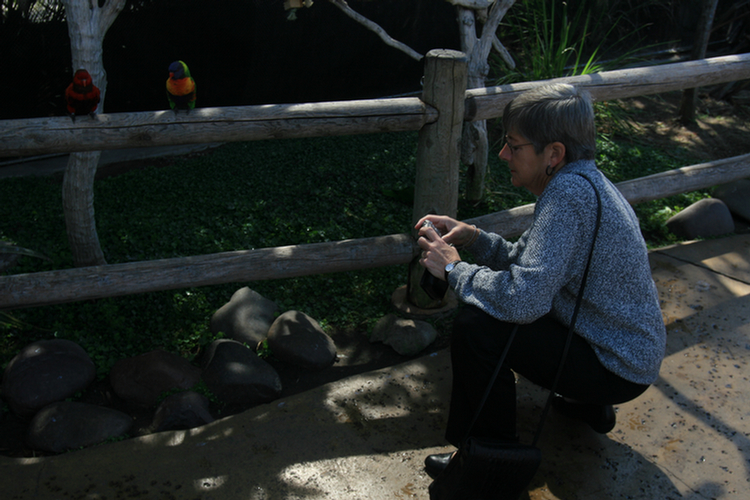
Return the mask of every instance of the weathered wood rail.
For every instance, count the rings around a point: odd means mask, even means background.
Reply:
[[[750,53],[647,67],[632,68],[549,80],[542,82],[526,82],[517,84],[468,90],[466,94],[465,120],[485,120],[501,116],[505,105],[519,94],[529,89],[546,83],[563,82],[587,89],[595,100],[602,101],[649,95],[734,81],[748,78],[748,63],[750,63]]]
[[[212,108],[197,108],[189,113],[176,113],[170,110],[96,115],[93,119],[89,117],[80,117],[74,121],[67,117],[51,117],[0,121],[0,156],[24,156],[33,154],[62,153],[205,143],[311,137],[419,130],[426,124],[437,121],[438,112],[417,97],[299,104],[281,104]]]
[[[708,188],[716,185],[750,177],[750,154],[725,159],[681,168],[615,184],[631,204],[641,203],[687,192]],[[533,216],[534,204],[528,204],[508,210],[466,220],[488,231],[496,232],[507,238],[518,236],[530,225]]]
[[[220,253],[206,255],[15,275],[0,277],[0,309],[29,307],[163,290],[238,282],[277,279],[405,264],[410,263],[420,250],[411,234],[398,234],[363,239]],[[631,204],[713,186],[719,183],[750,177],[750,154],[718,161],[686,167],[616,184]],[[494,231],[508,238],[521,234],[531,222],[535,205],[531,204],[467,220],[489,231]]]
[[[455,214],[458,178],[458,134],[464,120],[499,118],[506,103],[520,92],[548,82],[536,82],[464,91],[465,85],[465,57],[453,51],[431,51],[425,66],[425,88],[423,99],[405,98],[342,102],[198,109],[188,115],[176,115],[170,111],[99,115],[96,120],[80,119],[73,123],[68,117],[0,121],[0,156],[9,156],[194,143],[238,141],[415,130],[419,130],[414,217],[432,211]],[[179,288],[310,275],[411,263],[419,250],[409,233],[356,240],[273,248],[5,276],[0,277],[0,310]],[[750,78],[750,53],[691,62],[609,72],[554,80],[586,87],[597,100],[631,97]],[[708,187],[750,176],[750,155],[737,157],[679,169],[617,184],[629,201],[636,203]],[[529,205],[472,219],[480,227],[509,237],[518,235],[530,224],[534,205]]]
[[[438,120],[439,112],[418,98],[398,98],[299,104],[284,104],[196,109],[190,113],[177,115],[169,110],[147,112],[100,114],[93,120],[86,117],[73,121],[66,117],[38,118],[0,121],[0,157],[202,143],[358,134],[389,131],[414,131]],[[750,78],[750,54],[741,54],[688,62],[604,72],[596,74],[468,90],[466,96],[464,120],[483,120],[500,117],[506,103],[520,93],[536,86],[554,81],[570,83],[586,88],[596,100],[608,100],[653,94]]]

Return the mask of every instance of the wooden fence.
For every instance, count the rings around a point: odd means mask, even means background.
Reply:
[[[455,215],[458,197],[459,142],[463,122],[500,117],[506,103],[521,92],[549,81],[466,90],[466,57],[460,52],[434,49],[426,58],[423,98],[400,98],[337,102],[196,109],[188,115],[176,115],[171,111],[107,114],[98,115],[96,120],[72,120],[63,117],[0,121],[0,157],[153,146],[419,130],[414,219],[429,211]],[[364,239],[212,254],[208,255],[4,276],[0,277],[0,310],[170,289],[301,276],[411,263],[419,250],[411,234],[399,234]],[[585,87],[597,101],[647,95],[750,78],[750,53],[654,67],[629,69],[553,80]],[[687,167],[618,184],[628,201],[636,203],[708,187],[750,176],[750,155]],[[472,219],[480,227],[510,237],[520,234],[531,222],[533,204]]]

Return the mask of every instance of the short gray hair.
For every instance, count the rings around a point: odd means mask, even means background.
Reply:
[[[506,133],[517,133],[532,142],[538,155],[549,143],[560,142],[566,146],[566,162],[581,160],[594,160],[596,151],[596,135],[594,121],[594,114],[591,96],[587,91],[568,84],[549,84],[532,89],[521,94],[506,104],[502,120]]]

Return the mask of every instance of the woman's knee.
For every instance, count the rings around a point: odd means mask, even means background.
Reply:
[[[460,341],[469,335],[471,331],[477,328],[477,314],[478,310],[472,306],[462,306],[459,310],[453,322],[451,336],[452,342]]]
[[[505,345],[514,325],[500,321],[490,316],[476,307],[467,305],[460,309],[453,323],[451,343],[453,349],[464,350],[468,348],[478,353],[488,354]]]

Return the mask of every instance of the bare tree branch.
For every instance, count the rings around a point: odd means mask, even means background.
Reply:
[[[461,49],[471,60],[471,54],[473,54],[477,42],[476,29],[475,25],[476,23],[475,15],[473,10],[459,7],[457,9],[457,19],[461,44]]]
[[[343,11],[347,15],[370,30],[376,33],[386,44],[403,52],[415,60],[420,61],[424,56],[417,52],[405,44],[394,39],[380,26],[376,23],[366,18],[349,7],[345,0],[328,0],[333,4]]]
[[[497,37],[493,37],[492,46],[495,50],[500,56],[503,61],[507,64],[510,69],[515,69],[516,64],[509,52],[500,41]]]
[[[477,56],[483,60],[487,60],[490,51],[494,45],[494,41],[496,38],[496,32],[499,25],[506,13],[515,2],[515,0],[496,0],[492,6],[487,20],[484,27],[479,43],[480,47]]]
[[[125,2],[118,0],[106,0],[105,4],[100,9],[100,27],[102,31],[102,36],[104,36],[119,14],[125,7]]]
[[[495,0],[488,12],[486,7],[478,8],[468,8],[464,5],[472,3],[462,0],[458,3],[448,0],[457,5],[459,31],[462,49],[467,54],[468,62],[467,89],[486,87],[486,79],[490,69],[488,59],[490,51],[495,48],[509,65],[515,66],[511,56],[497,38],[496,33],[501,20],[516,0]],[[484,193],[484,179],[487,169],[489,147],[486,121],[465,122],[461,144],[461,161],[469,166],[466,193],[469,200],[480,201]],[[479,31],[476,23],[482,23],[481,36],[476,35]]]
[[[482,28],[481,38],[477,36],[478,29],[476,25],[478,21],[477,11],[460,6],[457,6],[459,31],[463,50],[469,58],[469,69],[468,82],[469,88],[481,87],[485,85],[485,79],[489,71],[488,57],[491,50],[495,48],[506,63],[512,67],[516,66],[509,53],[496,37],[497,28],[505,14],[515,2],[515,0],[496,0],[493,4]]]

